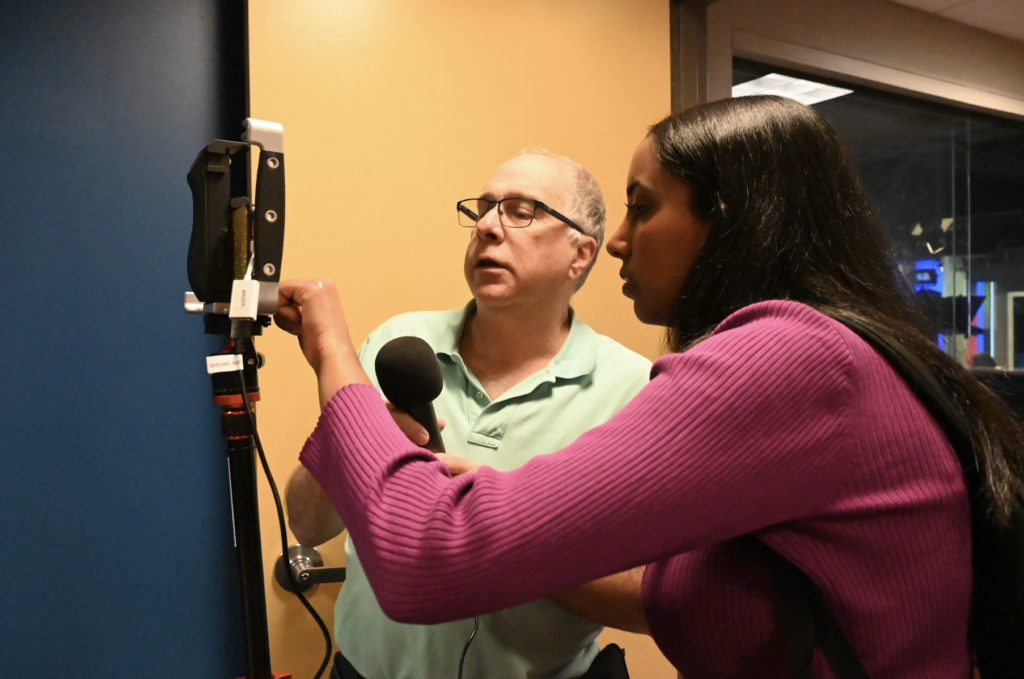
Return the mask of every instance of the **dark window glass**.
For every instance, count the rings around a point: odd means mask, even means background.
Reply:
[[[737,58],[734,62],[734,86],[774,73],[849,89],[851,93],[811,105],[831,123],[848,144],[873,205],[889,231],[902,272],[933,320],[936,342],[949,354],[968,366],[1024,370],[1024,123],[990,116]]]

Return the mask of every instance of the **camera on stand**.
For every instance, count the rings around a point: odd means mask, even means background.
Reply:
[[[214,404],[221,407],[221,430],[227,449],[234,535],[242,600],[245,645],[246,679],[285,679],[292,674],[271,672],[258,507],[254,439],[258,441],[252,404],[259,400],[258,370],[264,361],[252,342],[270,322],[277,308],[285,223],[284,134],[280,124],[249,118],[241,141],[214,140],[199,152],[186,177],[193,197],[193,223],[187,263],[188,280],[193,290],[185,293],[185,311],[204,315],[205,333],[227,337],[223,351],[207,356],[207,370],[211,377]],[[250,163],[254,146],[259,149],[255,192],[250,191]]]

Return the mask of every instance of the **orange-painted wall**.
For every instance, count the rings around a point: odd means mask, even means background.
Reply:
[[[337,282],[356,342],[389,317],[404,311],[455,308],[468,300],[461,264],[468,231],[457,226],[453,202],[477,193],[493,168],[525,146],[541,146],[576,159],[595,175],[607,196],[610,231],[622,220],[625,178],[630,155],[650,124],[670,112],[669,2],[663,0],[309,0],[249,0],[251,115],[284,123],[288,179],[288,223],[283,272],[286,277],[328,277]],[[282,489],[296,463],[297,453],[319,414],[314,380],[291,337],[271,329],[259,344],[269,363],[261,373],[260,428],[273,472]],[[280,549],[271,495],[264,491],[260,496],[270,630],[275,670],[312,677],[324,649],[318,632],[303,608],[272,581],[272,569]],[[659,353],[661,331],[640,325],[620,290],[616,262],[604,254],[574,304],[582,320],[652,359]],[[625,644],[633,676],[654,679],[677,676],[647,638],[608,632],[604,640]],[[338,586],[319,586],[311,598],[330,628]],[[321,549],[329,566],[343,564],[342,539],[335,539]]]

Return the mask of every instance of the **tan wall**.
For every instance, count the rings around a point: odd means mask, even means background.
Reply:
[[[249,0],[251,115],[285,124],[288,179],[288,226],[284,262],[285,277],[330,277],[338,283],[356,342],[392,315],[409,310],[454,308],[469,299],[460,267],[469,231],[457,227],[453,201],[477,194],[492,169],[523,146],[543,146],[576,159],[590,169],[605,190],[612,228],[623,218],[624,184],[629,158],[648,125],[670,112],[668,0],[375,0],[321,1]],[[281,490],[318,415],[314,381],[292,339],[273,329],[259,344],[269,363],[262,373],[261,435]],[[280,548],[270,494],[260,494],[271,639],[275,669],[292,671],[296,677],[312,677],[323,649],[319,634],[305,610],[269,578]],[[652,358],[659,352],[660,331],[638,324],[620,290],[616,262],[604,254],[575,304],[580,316],[599,331]],[[634,676],[656,679],[676,675],[646,637],[626,641]],[[330,627],[337,586],[320,586],[311,599]],[[343,563],[342,540],[336,539],[322,549],[329,566]]]
[[[719,0],[708,8],[708,43],[709,99],[730,97],[733,54],[837,76],[854,81],[870,82],[892,90],[916,93],[930,98],[964,103],[977,108],[996,110],[1024,119],[1024,44],[886,0]]]

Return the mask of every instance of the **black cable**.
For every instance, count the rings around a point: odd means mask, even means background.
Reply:
[[[474,627],[465,645],[460,658],[458,672],[458,679],[462,679],[463,669],[464,662],[469,648],[479,628],[479,618],[474,616]]]
[[[270,470],[257,430],[254,414],[248,398],[244,375],[244,356],[243,367],[239,372],[243,401],[249,419],[253,437],[264,472],[272,492],[276,507],[280,530],[283,557],[288,566],[288,544],[283,507],[277,487]],[[326,651],[324,659],[313,679],[320,679],[331,658],[332,644],[329,632],[325,624],[318,614],[308,601],[300,589],[290,565],[286,569],[289,578],[294,588],[294,593],[314,619],[325,637]]]

